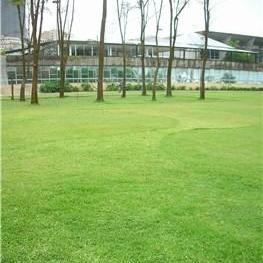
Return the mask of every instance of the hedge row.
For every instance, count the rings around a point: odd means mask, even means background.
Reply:
[[[44,93],[54,93],[59,92],[59,83],[55,81],[51,81],[49,82],[45,82],[40,85],[40,91]],[[67,92],[71,92],[78,91],[78,88],[74,86],[68,82],[65,82],[64,91]]]
[[[219,90],[228,91],[226,90],[233,91],[263,91],[263,87],[241,87],[232,85],[212,86],[206,86],[206,90],[216,91]],[[65,84],[65,92],[73,92],[92,91],[96,91],[96,83],[83,83],[79,86],[75,86],[67,82]],[[48,82],[42,83],[40,87],[40,91],[44,93],[54,93],[59,92],[59,84],[55,81]],[[199,86],[195,86],[177,85],[173,85],[171,90],[199,90]],[[139,83],[127,83],[126,87],[127,91],[141,91],[143,86]],[[105,84],[106,91],[121,91],[121,85],[116,83]],[[155,89],[159,91],[163,91],[167,88],[163,83],[158,83]],[[147,83],[146,86],[147,90],[152,90],[152,83]]]

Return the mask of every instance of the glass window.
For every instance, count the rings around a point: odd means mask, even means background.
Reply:
[[[73,75],[74,79],[78,79],[79,77],[79,69],[77,67],[73,67]]]
[[[88,71],[88,77],[91,79],[96,78],[96,69],[94,68],[89,68]]]
[[[71,55],[74,56],[76,56],[75,47],[75,45],[71,45],[70,47],[71,51]]]
[[[126,48],[127,52],[126,50],[127,54],[127,56],[130,57],[136,57],[137,53],[136,48],[136,46],[128,46],[127,44]]]
[[[82,79],[88,79],[89,77],[89,72],[88,67],[82,67],[81,69],[81,73]]]
[[[111,77],[114,78],[118,78],[118,69],[116,67],[112,67],[111,70]]]
[[[153,49],[151,48],[147,48],[146,52],[146,56],[151,57],[153,56]]]
[[[211,59],[219,59],[219,51],[215,50],[209,50],[208,54],[208,58]]]
[[[70,80],[71,79],[73,79],[73,69],[74,68],[70,67],[66,69],[66,78]]]
[[[105,57],[109,56],[109,48],[110,47],[106,46],[104,48],[104,56],[107,56]]]
[[[16,72],[14,71],[8,71],[7,73],[9,81],[10,80],[15,80],[16,78]]]
[[[57,67],[50,67],[50,79],[57,79],[59,76],[59,71]]]
[[[195,51],[193,50],[186,50],[185,53],[185,59],[195,59]]]
[[[76,55],[79,56],[83,56],[84,54],[84,50],[82,45],[77,45],[76,48]]]
[[[41,70],[40,73],[40,78],[43,80],[48,80],[49,78],[49,71],[43,70]]]
[[[92,46],[89,46],[85,45],[84,48],[84,56],[91,56],[92,54]]]
[[[93,56],[98,56],[98,46],[93,46]]]
[[[123,77],[123,73],[122,69],[118,69],[118,78],[122,78]]]
[[[110,69],[106,68],[104,70],[104,78],[106,79],[110,79]]]
[[[123,52],[122,51],[122,46],[112,46],[112,56],[118,57],[122,57]]]

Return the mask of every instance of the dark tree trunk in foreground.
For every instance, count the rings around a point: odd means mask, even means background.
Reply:
[[[122,97],[125,98],[126,96],[126,46],[127,45],[123,44],[123,76],[122,91]]]
[[[97,97],[97,101],[100,102],[104,101],[103,96],[103,88],[104,70],[104,44],[105,28],[106,24],[107,8],[107,0],[103,0],[103,11],[101,25],[100,39],[99,50],[99,60],[98,79]]]
[[[14,100],[14,83],[12,78],[11,81],[11,100]]]
[[[34,41],[33,42],[33,47],[34,49],[33,54],[33,63],[32,78],[32,82],[31,99],[31,104],[37,104],[39,103],[38,98],[38,91],[37,87],[38,83],[38,72],[39,64],[38,66],[39,58],[35,53],[40,51],[38,51],[34,48]]]
[[[173,14],[174,10],[173,9],[173,5],[172,0],[169,0],[170,10],[170,30],[169,47],[169,56],[168,60],[167,77],[167,81],[166,96],[172,96],[172,83],[171,79],[172,75],[172,67],[174,56],[174,49],[172,43],[173,43],[172,39],[173,41]]]
[[[25,8],[25,4],[22,0],[17,6],[18,17],[20,30],[21,47],[22,57],[22,81],[20,91],[20,101],[25,101],[25,88],[27,76],[26,75],[26,65],[25,46],[25,36],[24,32],[25,30],[25,12],[26,12]],[[22,14],[21,11],[21,5],[23,9],[22,10]]]
[[[65,65],[64,61],[61,61],[60,64],[60,74],[59,89],[59,96],[60,98],[64,98],[64,94],[65,80]]]
[[[172,68],[174,57],[174,47],[170,47],[169,57],[168,60],[167,77],[167,83],[166,96],[170,97],[171,95],[172,97]]]
[[[204,38],[205,42],[204,44],[204,48],[202,51],[202,58],[200,82],[200,99],[203,100],[205,99],[205,76],[206,64],[208,57],[208,48],[207,50],[208,42],[208,35],[209,29],[210,15],[209,4],[209,0],[203,0],[204,17],[205,25]]]
[[[142,96],[146,96],[147,94],[146,84],[145,75],[145,41],[143,40],[141,40],[141,56],[142,72]]]
[[[174,58],[175,48],[175,44],[177,36],[177,30],[178,26],[179,16],[188,3],[190,1],[188,0],[177,0],[174,2],[173,0],[169,0],[170,14],[170,32],[169,51],[169,55],[167,73],[167,83],[166,96],[170,97],[171,95],[172,97],[172,69]],[[175,3],[176,1],[176,5],[175,7]]]
[[[68,15],[70,7],[69,8],[70,2],[70,0],[67,0],[65,8],[65,14],[63,18],[62,17],[63,8],[61,5],[61,0],[57,0],[56,5],[57,3],[57,20],[58,40],[59,48],[60,54],[59,52],[60,64],[60,71],[59,92],[59,96],[60,98],[64,98],[65,81],[65,77],[66,67],[68,59],[69,53],[69,45],[71,34],[73,22],[75,7],[75,0],[72,0],[71,17],[69,28],[68,32],[66,32],[66,27],[68,19]]]
[[[148,14],[149,0],[139,0],[139,5],[141,17],[141,26],[140,39],[141,45],[140,43],[141,51],[141,56],[142,74],[142,94],[143,96],[147,95],[146,85],[145,70],[145,32],[148,18]]]
[[[126,96],[126,64],[127,66],[126,59],[127,55],[126,42],[126,32],[128,19],[128,15],[131,8],[128,2],[124,0],[121,1],[121,3],[119,3],[119,0],[116,0],[117,8],[118,19],[120,32],[122,44],[123,58],[123,72],[122,89],[122,93],[121,97],[125,98]]]
[[[162,10],[163,0],[161,0],[160,6],[158,11],[156,5],[155,0],[153,0],[155,10],[156,26],[155,42],[156,42],[156,66],[154,74],[154,80],[152,88],[152,100],[155,101],[156,99],[156,89],[158,77],[158,73],[160,64],[159,51],[158,37],[159,29],[160,29],[159,27],[161,15]]]
[[[32,36],[33,58],[33,64],[32,81],[31,100],[31,104],[38,104],[38,77],[39,61],[40,45],[42,29],[43,21],[43,16],[44,10],[45,0],[31,0],[30,5],[30,12],[32,28]]]

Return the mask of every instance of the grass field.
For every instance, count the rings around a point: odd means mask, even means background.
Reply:
[[[3,165],[2,188],[2,244],[3,262],[75,262],[102,263],[225,262],[262,262],[262,102],[263,94],[259,92],[210,92],[205,103],[197,100],[198,94],[194,92],[175,92],[173,98],[158,97],[158,101],[152,102],[149,98],[133,94],[124,99],[112,95],[106,97],[105,103],[95,103],[94,93],[86,97],[52,98],[41,98],[39,107],[26,103],[12,102],[6,99],[2,100],[2,159]]]

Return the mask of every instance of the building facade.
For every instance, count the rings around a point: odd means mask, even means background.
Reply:
[[[263,65],[258,59],[258,52],[247,50],[238,49],[217,41],[210,38],[208,43],[209,55],[207,63],[206,76],[206,82],[222,82],[227,81],[226,78],[231,78],[233,82],[242,83],[248,83],[263,84]],[[203,45],[203,35],[195,33],[193,34],[179,36],[176,43],[175,59],[173,64],[172,79],[174,83],[191,82],[199,82],[201,69],[201,60]],[[67,81],[75,83],[88,82],[93,82],[97,81],[98,61],[98,42],[90,40],[88,41],[71,41],[69,47],[69,57],[66,72],[66,77]],[[59,81],[59,50],[57,41],[42,43],[40,61],[39,82]],[[121,81],[123,75],[122,66],[122,47],[120,43],[105,43],[105,58],[104,81],[115,82]],[[127,81],[136,82],[141,80],[141,48],[138,40],[134,40],[127,42]],[[7,58],[7,65],[8,79],[20,84],[22,77],[21,56],[10,52]],[[146,39],[146,81],[150,82],[153,80],[153,76],[156,60],[156,48],[154,44],[154,38],[150,37]],[[166,73],[169,53],[168,38],[164,38],[159,41],[160,45],[159,50],[160,59],[159,82],[166,82]],[[28,81],[31,81],[31,72],[29,67]],[[30,54],[29,59],[30,64]]]

